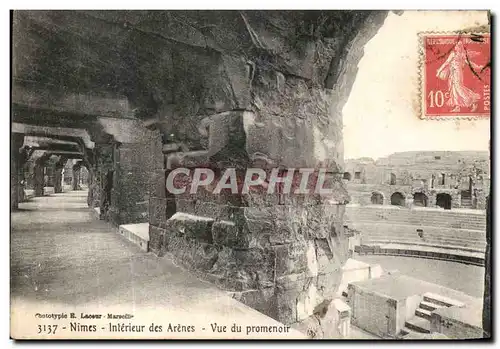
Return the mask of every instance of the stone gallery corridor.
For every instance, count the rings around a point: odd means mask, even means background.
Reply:
[[[12,327],[20,330],[25,323],[28,338],[53,335],[49,314],[60,313],[72,323],[60,328],[60,338],[78,338],[95,331],[94,337],[119,338],[123,327],[126,336],[135,336],[128,326],[145,325],[149,331],[141,338],[203,338],[215,335],[224,338],[397,338],[408,335],[431,335],[429,313],[424,310],[425,324],[408,329],[406,320],[419,322],[416,298],[425,303],[424,297],[451,306],[463,305],[481,311],[481,302],[442,286],[403,277],[352,258],[360,242],[359,232],[347,224],[350,197],[345,177],[343,109],[347,102],[366,46],[390,16],[400,16],[402,11],[12,11],[12,94],[10,166]],[[382,300],[353,302],[362,292],[352,284],[372,281],[389,291],[391,283],[404,283],[403,293],[384,295]],[[370,315],[380,301],[388,314]],[[290,192],[289,182],[308,190]],[[483,331],[476,321],[472,337]],[[309,188],[329,188],[320,193]],[[378,321],[376,331],[369,327]],[[170,329],[176,323],[181,330]]]
[[[143,251],[137,246],[123,238],[111,224],[94,218],[86,203],[86,191],[69,191],[36,198],[29,202],[20,204],[20,209],[12,214],[11,247],[11,301],[14,306],[19,305],[18,310],[31,307],[30,311],[56,313],[61,305],[66,312],[70,308],[78,314],[82,312],[105,314],[115,311],[122,313],[134,313],[135,309],[143,310],[147,319],[152,318],[148,311],[152,311],[164,323],[168,321],[176,325],[183,322],[191,324],[206,324],[206,337],[216,336],[209,327],[211,323],[243,323],[274,326],[281,325],[272,319],[238,302],[228,294],[186,272],[168,260]],[[302,334],[292,329],[282,336],[300,338]],[[253,335],[260,338],[269,334],[259,332]],[[169,333],[158,338],[172,337],[177,333]],[[12,313],[13,321],[16,321],[16,313]],[[180,335],[189,338],[189,332]],[[141,311],[135,316],[140,318]],[[274,337],[281,335],[274,333]]]

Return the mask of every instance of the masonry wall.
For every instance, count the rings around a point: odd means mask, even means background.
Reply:
[[[354,284],[350,284],[348,290],[349,304],[352,310],[352,315],[351,319],[352,323],[360,328],[369,332],[382,338],[387,338],[395,335],[394,323],[393,322],[397,316],[395,311],[396,307],[391,306],[395,301],[386,296],[370,292]]]
[[[344,177],[348,186],[351,198],[350,202],[365,205],[371,204],[372,193],[381,193],[384,197],[384,204],[390,204],[391,195],[396,192],[403,193],[410,205],[414,193],[423,193],[428,197],[428,207],[436,207],[436,196],[440,193],[445,193],[452,196],[452,208],[464,208],[485,209],[487,195],[490,182],[489,160],[487,152],[408,152],[396,153],[376,161],[366,158],[346,160]],[[462,197],[463,191],[468,193]]]

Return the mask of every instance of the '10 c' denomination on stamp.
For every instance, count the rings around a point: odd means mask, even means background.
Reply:
[[[489,117],[491,106],[490,82],[491,68],[491,42],[489,34],[467,34],[463,33],[447,34],[421,33],[421,50],[421,102],[422,110],[421,117],[430,119],[434,118]]]

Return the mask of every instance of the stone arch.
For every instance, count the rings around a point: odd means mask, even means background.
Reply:
[[[384,203],[384,197],[382,193],[378,192],[373,192],[371,196],[371,204],[378,205],[383,205]]]
[[[405,197],[402,193],[398,192],[394,192],[391,196],[391,205],[400,206],[405,206]]]
[[[428,205],[428,199],[427,195],[421,192],[417,192],[413,194],[413,202],[415,206],[423,207],[427,207]]]
[[[343,180],[344,179],[348,181],[350,181],[352,177],[350,173],[348,172],[344,172],[343,176]]]
[[[451,209],[451,205],[452,201],[451,195],[447,193],[438,193],[436,197],[436,205],[445,209]]]

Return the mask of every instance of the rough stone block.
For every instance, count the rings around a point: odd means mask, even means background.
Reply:
[[[297,299],[300,293],[300,290],[294,289],[281,289],[277,288],[275,293],[277,309],[277,320],[285,324],[292,324],[297,322]]]
[[[160,228],[152,225],[150,223],[149,228],[149,235],[150,239],[149,244],[149,250],[153,252],[155,254],[159,256],[163,255],[163,247],[165,233],[165,229]]]
[[[275,289],[272,287],[259,290],[253,290],[240,293],[235,293],[233,297],[244,304],[274,319],[278,320],[278,310],[276,298],[275,293]]]
[[[271,245],[278,245],[289,244],[295,242],[304,240],[302,235],[300,235],[300,225],[294,220],[294,216],[283,215],[278,217],[274,222],[274,228],[272,233],[269,238]]]
[[[225,247],[219,253],[218,259],[210,273],[221,277],[221,283],[227,282],[232,284],[236,281],[240,283],[243,290],[268,288],[274,286],[274,267],[275,255],[273,251],[256,248],[252,248],[247,250],[235,250]]]
[[[307,245],[304,243],[294,243],[285,245],[276,246],[272,247],[276,254],[276,273],[277,277],[285,275],[301,273],[306,271],[308,267],[307,249]]]
[[[303,273],[284,275],[286,276],[277,277],[275,284],[277,289],[282,290],[291,290],[293,289],[298,290],[302,290],[310,281],[310,277],[309,279],[304,271]]]
[[[209,202],[197,200],[194,206],[194,211],[196,215],[213,218],[215,220],[219,220],[232,221],[235,214],[237,214],[240,209],[237,207]]]
[[[196,207],[196,199],[194,198],[175,198],[176,207],[176,211],[179,212],[189,213],[192,214],[196,214],[195,205]]]
[[[215,244],[222,245],[233,248],[249,248],[249,236],[241,232],[238,228],[234,222],[228,221],[219,221],[213,223],[212,230],[213,243]]]
[[[166,226],[167,217],[166,212],[166,199],[158,198],[154,197],[149,199],[149,224],[163,228],[167,227]]]
[[[167,233],[175,235],[182,235],[188,238],[196,239],[201,242],[212,243],[212,225],[214,220],[210,218],[197,216],[181,212],[177,212],[167,220],[166,225]]]
[[[152,176],[151,182],[152,184],[151,192],[153,196],[160,198],[166,198],[166,171],[164,170],[155,170]]]
[[[166,233],[164,240],[164,249],[173,256],[176,262],[180,264],[189,270],[195,270],[207,272],[212,268],[218,256],[218,252],[215,246],[192,239],[188,239],[183,236]]]
[[[324,299],[331,299],[335,298],[338,289],[341,283],[342,277],[342,273],[339,267],[338,270],[328,274],[319,274],[317,278],[317,287],[318,291]]]

